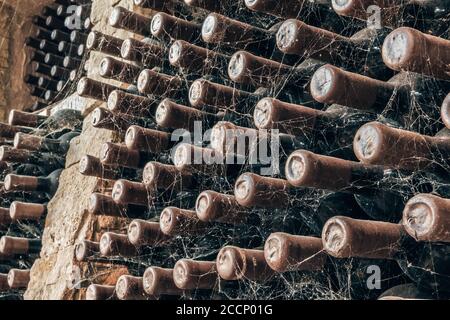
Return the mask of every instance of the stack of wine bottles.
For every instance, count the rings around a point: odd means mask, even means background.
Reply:
[[[33,26],[31,35],[26,38],[25,45],[30,48],[30,73],[25,76],[24,80],[30,87],[31,95],[37,98],[36,102],[31,106],[27,106],[23,109],[32,113],[48,105],[61,100],[74,91],[72,84],[78,80],[84,72],[83,66],[86,37],[91,28],[90,12],[93,0],[56,0],[53,4],[43,7],[40,15],[36,15],[32,17]]]
[[[285,299],[343,298],[347,299],[444,298],[450,293],[449,217],[450,205],[449,173],[450,135],[443,123],[450,124],[450,42],[448,32],[450,8],[446,1],[424,1],[398,4],[376,1],[307,1],[242,0],[238,1],[133,1],[139,13],[117,6],[112,9],[109,25],[131,32],[130,38],[120,39],[94,30],[88,35],[86,48],[106,54],[98,67],[101,76],[121,85],[85,78],[78,82],[77,93],[106,103],[93,111],[92,126],[118,132],[123,138],[122,143],[105,143],[97,154],[84,155],[80,164],[80,173],[107,181],[104,193],[92,193],[88,210],[91,214],[130,218],[127,233],[112,229],[97,239],[87,239],[75,245],[75,258],[81,262],[105,262],[127,266],[129,274],[119,277],[115,286],[94,282],[86,290],[86,299],[189,299],[236,298]],[[373,4],[380,6],[382,20],[379,28],[366,26],[366,9]]]
[[[57,190],[61,173],[65,165],[65,157],[72,139],[79,135],[82,123],[81,115],[77,111],[67,110],[58,111],[49,117],[14,110],[9,113],[8,123],[0,123],[0,138],[2,142],[0,148],[0,194],[0,299],[5,298],[20,299],[30,280],[30,269],[34,261],[39,255],[41,247],[41,236],[43,231],[48,205]]]

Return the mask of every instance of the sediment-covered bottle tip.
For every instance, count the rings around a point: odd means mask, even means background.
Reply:
[[[406,63],[413,54],[411,51],[413,46],[414,38],[409,28],[398,28],[392,32],[385,38],[384,43],[382,49],[382,54],[384,62],[390,67],[396,69]]]
[[[180,41],[175,41],[171,46],[169,50],[169,62],[172,64],[176,64],[182,56],[183,50],[182,42]]]
[[[278,48],[283,51],[289,51],[293,45],[294,45],[297,40],[297,21],[292,19],[289,19],[282,23],[276,35],[276,39]]]
[[[310,88],[312,96],[317,100],[321,102],[327,98],[327,96],[335,85],[335,81],[334,76],[335,78],[334,68],[330,66],[323,66],[316,71],[312,77],[311,80]]]
[[[346,228],[342,221],[337,218],[330,218],[325,224],[322,231],[322,238],[324,249],[331,255],[339,257],[347,247],[347,235]]]
[[[237,80],[239,76],[241,76],[243,72],[246,68],[246,62],[245,53],[241,52],[236,52],[231,58],[229,63],[228,66],[228,74],[232,80],[236,81]]]
[[[201,31],[203,39],[206,41],[209,41],[216,31],[218,24],[217,18],[215,14],[211,14],[206,17],[206,18],[203,23]]]
[[[235,187],[235,196],[238,201],[240,200],[244,200],[248,199],[251,195],[254,188],[254,182],[252,178],[249,174],[242,174],[238,179],[236,182]]]
[[[204,81],[202,80],[195,80],[191,85],[189,91],[189,100],[192,105],[197,105],[201,100],[204,95]]]
[[[405,206],[403,213],[403,218],[402,222],[405,229],[411,236],[420,241],[440,241],[447,242],[450,240],[448,234],[448,226],[445,222],[449,212],[449,200],[430,194],[418,194],[409,200]]]
[[[237,280],[241,278],[243,274],[244,263],[240,253],[239,248],[229,246],[221,249],[217,257],[217,261],[216,262],[217,266],[217,270],[221,278],[225,280]]]
[[[272,104],[273,99],[271,98],[262,98],[257,104],[254,111],[254,118],[255,126],[260,129],[269,129],[272,121],[273,103]]]
[[[302,151],[296,151],[289,156],[286,165],[286,169],[285,173],[287,178],[289,182],[293,182],[296,184],[301,184],[302,179],[307,171],[307,165],[309,162],[306,154]]]
[[[377,129],[377,124],[373,123],[369,123],[364,125],[359,129],[355,135],[353,146],[355,154],[360,161],[367,162],[374,160],[379,156],[383,146],[383,142],[382,133]]]

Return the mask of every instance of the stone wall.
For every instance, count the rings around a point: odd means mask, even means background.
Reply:
[[[120,140],[111,131],[95,129],[90,124],[91,118],[89,114],[94,108],[102,105],[97,101],[76,97],[72,97],[57,106],[62,107],[76,99],[76,103],[82,106],[85,117],[86,116],[82,135],[72,141],[71,148],[67,157],[66,168],[60,179],[60,186],[55,196],[48,205],[48,211],[43,238],[43,249],[40,257],[32,267],[31,281],[25,295],[25,299],[78,299],[83,297],[84,292],[83,288],[91,282],[109,284],[114,284],[118,276],[127,272],[126,268],[117,266],[113,268],[100,264],[85,264],[74,261],[73,256],[74,245],[78,240],[85,239],[98,241],[101,234],[108,230],[123,230],[126,225],[125,219],[110,218],[104,217],[99,218],[91,215],[86,210],[90,194],[101,188],[99,179],[91,177],[82,176],[78,171],[78,165],[81,155],[88,154],[97,156],[100,147],[103,142]],[[120,30],[114,29],[108,26],[107,20],[113,6],[119,4],[127,8],[131,8],[133,0],[94,0],[92,13],[91,17],[95,25],[94,30],[100,30],[124,39],[132,35]],[[99,79],[97,66],[103,55],[92,51],[87,62],[89,66],[88,76],[95,79]],[[80,290],[71,287],[74,282],[79,283]],[[92,278],[93,273],[98,279]],[[91,272],[94,267],[96,272]]]

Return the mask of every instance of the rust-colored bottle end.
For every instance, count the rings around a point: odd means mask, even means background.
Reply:
[[[323,246],[327,253],[332,256],[338,258],[347,258],[351,257],[352,251],[349,241],[351,237],[349,233],[350,231],[346,223],[345,217],[336,216],[328,220],[325,224],[322,230],[322,240]]]
[[[204,104],[205,98],[207,91],[207,81],[203,79],[196,79],[191,85],[189,89],[189,100],[190,104],[194,107],[200,107]]]
[[[127,180],[122,179],[115,181],[112,192],[112,197],[115,202],[119,204],[125,205],[129,204],[129,199],[132,198],[132,193],[134,193],[136,185],[132,182]]]
[[[192,149],[190,145],[186,143],[182,143],[177,146],[173,155],[173,164],[180,170],[185,168],[190,165],[191,165],[191,154]]]
[[[78,81],[77,86],[77,94],[81,96],[85,96],[88,94],[90,85],[90,79],[86,77],[83,77]]]
[[[143,136],[142,135],[142,128],[138,126],[133,125],[128,128],[125,135],[125,143],[128,149],[138,149],[139,137]]]
[[[30,280],[30,270],[11,269],[8,273],[8,284],[11,289],[26,289]]]
[[[176,207],[167,207],[161,212],[160,217],[160,229],[165,235],[170,236],[176,236],[181,229],[187,232],[194,231],[202,229],[201,225],[197,219],[195,211],[181,209]],[[200,227],[197,230],[196,227]]]
[[[29,176],[24,176],[12,174],[9,174],[5,177],[4,182],[4,186],[5,190],[10,191],[16,190],[29,191],[33,191],[37,189],[38,185],[38,179],[37,177]]]
[[[107,106],[108,109],[113,112],[115,111],[119,111],[120,106],[121,102],[121,91],[117,90],[113,90],[109,95],[108,97]]]
[[[101,163],[104,164],[113,164],[115,152],[114,153],[115,147],[115,146],[113,143],[107,142],[103,144],[102,144],[99,155]]]
[[[170,121],[172,106],[173,101],[169,99],[165,98],[167,99],[162,100],[158,106],[155,112],[155,119],[157,124],[162,127],[170,127]]]
[[[371,122],[366,124],[365,124],[356,132],[353,143],[353,149],[356,156],[361,162],[366,163],[373,164],[382,163],[384,156],[384,152],[387,145],[384,134],[387,126],[377,122]]]
[[[92,193],[89,198],[88,208],[88,212],[92,214],[96,214],[95,213],[100,211],[101,209],[102,199],[103,195],[98,193]]]
[[[110,57],[105,57],[100,61],[99,68],[99,72],[100,76],[105,77],[111,76],[112,72],[112,66],[114,62],[114,59]]]
[[[157,162],[148,162],[144,168],[143,173],[143,183],[147,186],[156,186],[157,188],[157,180],[160,175],[162,167],[162,164],[161,164]]]
[[[17,132],[14,137],[13,143],[13,147],[16,149],[24,149],[34,151],[38,151],[40,148],[43,138],[38,136],[27,134],[21,132]]]
[[[139,75],[138,77],[137,84],[138,91],[143,94],[145,94],[149,88],[152,81],[153,76],[152,78],[153,73],[152,71],[148,69],[144,69]]]
[[[285,171],[286,178],[291,185],[298,187],[305,187],[312,186],[316,177],[320,172],[315,171],[321,168],[316,166],[316,156],[314,153],[304,150],[296,150],[289,156],[286,162]]]
[[[233,123],[224,121],[219,121],[212,127],[211,132],[211,148],[219,152],[226,154],[228,151],[233,152],[235,147],[235,143],[234,138],[238,135],[237,128]]]
[[[118,278],[116,283],[115,290],[117,298],[121,300],[130,300],[135,298],[138,296],[143,294],[142,289],[142,278],[135,277],[128,275],[123,275]]]
[[[417,57],[422,54],[422,50],[420,50],[420,41],[417,39],[422,35],[419,31],[406,27],[401,27],[391,32],[385,39],[382,48],[382,57],[385,64],[390,68],[397,71],[404,70],[408,70],[411,65],[414,64]]]
[[[77,242],[74,247],[74,256],[77,261],[82,262],[86,261],[88,258],[100,252],[100,243],[87,240],[83,240],[78,242]]]
[[[256,104],[253,116],[254,120],[255,126],[260,129],[270,129],[274,127],[274,122],[277,122],[278,120],[276,117],[276,108],[274,104],[275,99],[267,97],[262,99]]]
[[[174,66],[179,67],[181,67],[181,63],[183,59],[184,54],[184,43],[186,43],[182,40],[177,40],[173,42],[169,49],[169,63]]]
[[[95,157],[89,155],[85,155],[81,157],[79,165],[79,172],[84,175],[88,175],[94,172],[96,172],[100,169],[101,171],[101,164],[99,159]]]
[[[110,116],[110,112],[104,108],[98,107],[92,112],[92,121],[91,123],[94,128],[99,127],[105,119],[106,119]]]
[[[163,210],[160,215],[160,230],[165,234],[169,236],[173,235],[180,226],[178,225],[178,221],[177,217],[180,213],[180,209],[175,207],[168,207],[164,209]]]
[[[201,35],[203,40],[208,43],[215,43],[219,42],[223,40],[225,35],[223,30],[221,30],[220,15],[219,15],[215,13],[210,13],[206,18],[203,23],[201,31]]]
[[[289,19],[282,23],[282,24],[278,30],[276,36],[276,41],[278,49],[283,52],[289,54],[296,53],[296,48],[302,46],[298,40],[300,36],[300,27],[306,24],[294,19]]]
[[[276,8],[277,1],[269,0],[245,0],[245,3],[246,7],[254,11],[260,11],[264,12],[265,10],[269,10],[274,8],[275,6]]]
[[[449,93],[444,100],[442,104],[441,111],[441,117],[446,127],[450,129],[450,93]]]
[[[111,300],[115,298],[115,286],[93,284],[92,284],[90,285],[89,285],[86,291],[85,300]]]
[[[197,288],[198,280],[193,274],[192,265],[191,267],[192,260],[186,259],[182,259],[177,261],[174,267],[173,272],[173,276],[175,284],[178,288],[185,290],[192,290]]]
[[[272,233],[267,239],[265,243],[264,250],[264,254],[266,261],[270,268],[278,272],[286,272],[289,268],[289,242],[287,238],[284,233]]]
[[[127,39],[123,41],[121,48],[121,57],[128,60],[133,60],[135,59],[133,47],[133,43],[134,39]]]
[[[8,146],[0,146],[0,161],[11,162],[25,162],[27,161],[30,154],[31,153],[27,150],[18,149],[14,149]]]
[[[45,214],[46,210],[45,205],[41,204],[31,203],[27,203],[15,201],[10,205],[10,216],[13,221],[26,220],[38,220]]]
[[[143,287],[145,292],[150,295],[157,295],[158,282],[161,280],[160,273],[158,272],[160,268],[154,267],[150,267],[145,270],[143,277]]]
[[[96,45],[96,41],[97,42],[99,37],[99,33],[95,31],[91,31],[88,35],[86,42],[86,47],[88,50],[92,50]]]
[[[106,232],[104,233],[103,233],[100,239],[99,246],[100,254],[105,257],[114,256],[117,252],[116,248],[118,243],[119,242],[124,240],[120,238],[121,235],[113,233],[114,232]]]
[[[140,245],[144,242],[152,242],[156,243],[160,239],[160,235],[161,231],[160,228],[160,224],[156,222],[149,222],[144,220],[136,219],[129,224],[127,232],[128,239],[130,243],[136,246]]]
[[[264,252],[265,259],[270,268],[278,272],[284,272],[294,270],[298,271],[303,270],[313,271],[322,269],[327,257],[321,253],[323,248],[321,239],[319,238],[304,236],[297,236],[279,232],[270,234],[265,243]]]
[[[340,15],[345,16],[358,16],[358,17],[363,14],[367,15],[365,5],[364,7],[364,2],[359,0],[332,0],[332,6],[335,12]]]
[[[178,295],[182,294],[182,291],[177,289],[173,282],[173,270],[159,267],[150,267],[145,270],[143,277],[143,287],[146,294],[150,296],[156,297],[162,295],[160,294]]]
[[[448,242],[450,239],[446,228],[442,226],[442,222],[440,217],[444,217],[450,214],[448,210],[450,200],[440,198],[430,194],[419,194],[410,199],[405,206],[403,213],[403,225],[408,234],[420,241],[439,241]]]
[[[216,264],[217,270],[220,277],[225,280],[241,280],[244,276],[245,261],[240,251],[241,249],[237,247],[231,246],[226,246],[221,249],[218,254]]]
[[[176,286],[180,289],[185,290],[206,289],[210,289],[214,288],[217,284],[218,276],[216,269],[216,263],[211,261],[196,261],[188,259],[182,259],[177,261],[174,267],[173,272],[173,279]]]
[[[216,204],[218,204],[214,201],[214,197],[215,191],[204,191],[200,193],[196,200],[195,209],[196,209],[196,213],[198,217],[201,221],[208,222],[214,221],[217,217],[218,212]]]
[[[234,193],[236,199],[239,204],[246,207],[251,207],[257,205],[257,200],[255,197],[257,191],[256,188],[255,182],[253,178],[253,174],[249,173],[244,173],[237,179],[235,184]]]
[[[158,12],[153,16],[150,27],[150,30],[153,36],[157,38],[162,36],[163,35],[164,35],[165,30],[165,26],[168,16],[166,13]]]
[[[125,10],[123,7],[117,6],[118,7],[114,7],[109,17],[108,21],[110,26],[118,28],[119,26],[120,28],[120,22],[122,21],[124,14]]]
[[[318,102],[331,104],[336,103],[340,100],[341,95],[345,94],[345,78],[342,71],[338,68],[331,65],[325,65],[318,69],[314,74],[311,79],[310,86],[310,92],[313,98]]]
[[[241,83],[245,82],[249,80],[248,76],[246,72],[249,68],[249,64],[252,58],[251,54],[245,51],[238,51],[232,55],[229,62],[227,71],[230,78],[233,82]]]

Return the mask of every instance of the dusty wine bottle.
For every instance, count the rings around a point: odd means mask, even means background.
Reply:
[[[126,235],[110,232],[105,232],[101,237],[99,247],[101,255],[107,257],[117,256],[128,257],[132,257],[137,255],[137,250],[135,246],[129,242]]]
[[[144,290],[148,295],[158,297],[162,295],[179,296],[183,295],[184,291],[178,288],[175,284],[173,276],[173,269],[164,268],[158,267],[150,267],[145,270],[143,277],[143,286]]]
[[[100,246],[99,242],[97,242],[86,240],[81,240],[76,243],[74,249],[74,256],[76,260],[80,262],[84,262],[88,261],[88,259],[94,256],[99,255],[100,250]]]
[[[435,164],[446,164],[450,150],[450,143],[448,138],[444,137],[435,137],[424,135],[409,131],[393,128],[378,122],[371,122],[364,125],[357,131],[354,139],[353,148],[358,159],[362,162],[370,164],[378,164],[398,168],[412,170],[429,167]]]
[[[155,111],[155,120],[158,125],[163,128],[184,129],[191,131],[193,131],[196,123],[201,122],[204,126],[209,127],[215,122],[222,118],[215,114],[204,112],[197,109],[178,104],[174,101],[170,99],[163,99]]]
[[[450,200],[431,194],[418,194],[409,200],[405,206],[403,213],[403,218],[402,223],[407,233],[412,237],[419,241],[440,242],[450,243],[450,222],[449,218],[450,206]]]
[[[22,255],[35,254],[40,252],[41,248],[41,240],[37,239],[31,239],[15,237],[8,236],[4,236],[0,238],[0,253],[13,256],[18,255]]]
[[[9,125],[14,126],[21,126],[32,127],[34,128],[39,126],[45,121],[49,118],[46,116],[30,113],[24,112],[17,110],[11,110],[9,114],[8,121]]]
[[[132,38],[127,38],[129,39],[124,40],[121,47],[121,57],[128,60],[132,61],[140,65],[150,67],[160,66],[164,67],[164,59],[162,58],[165,54],[166,49],[159,43],[155,41],[151,40],[140,41]]]
[[[158,222],[146,221],[147,220],[136,219],[131,222],[128,227],[127,233],[128,239],[133,245],[141,247],[146,246],[160,246],[169,241],[170,241],[171,237],[163,233]]]
[[[91,31],[88,36],[86,43],[86,49],[91,50],[97,51],[114,56],[120,56],[123,40],[112,36],[107,35],[97,31]]]
[[[412,28],[402,27],[391,32],[385,39],[382,49],[382,55],[384,63],[390,68],[398,71],[405,70],[424,74],[446,80],[450,79],[449,73],[450,55],[450,41],[432,35],[426,34]]]
[[[217,271],[220,277],[225,280],[240,280],[247,279],[258,282],[265,282],[274,276],[274,271],[269,266],[265,260],[263,250],[253,249],[245,249],[232,246],[226,246],[221,249],[217,256],[216,265]]]
[[[145,36],[150,36],[151,34],[149,26],[151,23],[151,17],[147,17],[143,15],[134,12],[126,9],[120,6],[116,6],[112,11],[109,17],[109,24],[113,27],[123,29],[138,34]]]
[[[340,216],[336,216],[327,221],[322,232],[323,245],[327,253],[337,258],[355,258],[396,260],[407,276],[417,284],[419,288],[426,288],[436,291],[448,291],[448,254],[449,248],[447,244],[432,244],[424,242],[416,242],[405,233],[402,225],[378,221],[360,220]]]
[[[107,285],[91,284],[86,290],[85,300],[93,300],[91,301],[99,300],[103,301],[104,300],[115,300],[116,298],[115,290],[115,286]]]
[[[113,79],[118,81],[127,83],[131,84],[136,81],[141,69],[134,65],[120,61],[111,57],[106,57],[101,60],[99,67],[99,73],[102,77],[107,78]]]
[[[201,32],[201,25],[194,23],[196,22],[189,21],[175,17],[163,12],[157,12],[153,17],[151,23],[150,30],[152,35],[156,38],[167,41],[171,39],[177,39],[184,40],[190,42],[198,42]]]
[[[88,212],[95,215],[100,215],[116,217],[124,217],[133,218],[144,217],[148,216],[148,209],[146,206],[142,206],[130,204],[124,205],[120,205],[115,202],[111,196],[106,195],[99,193],[94,193],[89,197]]]
[[[293,235],[281,232],[277,232],[271,234],[266,240],[264,248],[264,254],[266,262],[273,270],[278,272],[297,271],[316,271],[323,270],[327,259],[327,255],[323,250],[322,240],[319,238],[307,236]]]
[[[181,259],[176,262],[173,269],[173,280],[175,284],[179,289],[186,290],[209,289],[216,288],[219,284],[219,277],[216,268],[216,263],[212,261],[199,261],[188,259]]]
[[[44,152],[55,153],[63,155],[67,154],[70,147],[70,143],[72,140],[80,135],[80,132],[72,131],[62,135],[57,139],[46,138],[34,135],[25,134],[20,132],[15,135],[13,144],[15,149],[25,149],[27,150]]]
[[[8,191],[31,191],[44,192],[50,195],[54,195],[58,189],[59,181],[60,176],[63,170],[59,169],[53,172],[46,177],[42,177],[22,176],[18,175],[10,174],[5,177],[5,189]]]
[[[110,93],[108,97],[107,106],[110,111],[114,113],[122,113],[136,116],[149,117],[153,116],[160,101],[138,95],[119,90],[115,90]]]
[[[14,201],[11,205],[9,210],[11,219],[15,222],[20,221],[38,221],[47,213],[47,209],[46,205],[33,203],[29,203]]]

